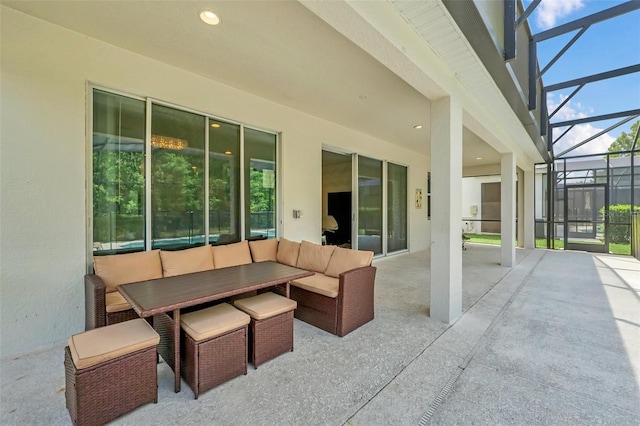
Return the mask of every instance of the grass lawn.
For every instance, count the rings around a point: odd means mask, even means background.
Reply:
[[[465,233],[466,236],[470,238],[468,242],[501,245],[501,236],[493,234],[475,234]],[[630,244],[610,243],[609,248],[610,253],[624,255],[630,255],[631,251]],[[546,248],[546,238],[536,238],[536,248]],[[554,239],[554,249],[564,249],[564,240]]]

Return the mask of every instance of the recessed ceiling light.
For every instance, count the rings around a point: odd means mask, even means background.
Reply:
[[[420,125],[416,125],[415,124],[414,129],[420,129],[424,126]]]
[[[229,150],[228,150],[224,152],[226,155],[230,155],[233,153]]]
[[[220,23],[220,19],[214,12],[205,9],[200,12],[200,19],[205,23],[209,25],[217,25]]]
[[[211,126],[213,128],[219,128],[222,126],[218,123],[212,123]]]
[[[478,160],[482,160],[484,158],[482,157],[477,157],[474,159]]]

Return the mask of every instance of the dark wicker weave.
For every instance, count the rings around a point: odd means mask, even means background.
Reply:
[[[140,316],[147,319],[153,316],[153,326],[160,335],[159,353],[174,371],[174,390],[179,393],[181,386],[180,345],[173,344],[180,341],[180,317],[182,308],[186,310],[199,305],[204,306],[211,302],[222,300],[245,293],[280,285],[284,285],[287,294],[288,284],[291,280],[313,275],[313,272],[270,261],[262,262],[162,278],[135,283],[119,285],[118,290],[133,307]],[[171,312],[171,317],[166,313]]]
[[[133,319],[140,318],[132,308],[124,311],[110,313],[106,312],[106,306],[105,302],[106,288],[104,283],[101,278],[93,274],[87,274],[84,279],[85,287],[85,330],[88,330],[107,325],[115,324]]]
[[[65,349],[65,374],[66,386],[65,391],[66,405],[68,409],[73,423],[77,425],[93,425],[106,423],[148,402],[157,402],[157,383],[156,346],[150,347],[103,362],[93,366],[78,370],[72,360],[68,345]]]
[[[328,297],[291,285],[290,297],[298,303],[295,313],[295,317],[319,328],[342,337],[366,323],[374,319],[374,286],[376,267],[368,266],[347,271],[339,276],[339,295],[335,298]]]
[[[259,365],[284,353],[293,351],[293,322],[294,314],[292,310],[263,320],[256,320],[252,318],[250,324],[250,342],[249,351],[252,363],[256,369]]]
[[[199,394],[240,375],[247,374],[247,333],[248,327],[246,326],[203,341],[196,341],[182,330],[181,342],[182,346],[181,359],[181,368],[182,376],[194,392],[195,399],[198,399]]]
[[[175,330],[173,318],[166,313],[153,315],[153,326],[160,337],[160,341],[158,345],[158,353],[173,370],[174,370],[180,366],[174,362],[176,358],[175,351],[176,347],[174,343],[176,341],[175,334]],[[176,373],[178,378],[180,374],[179,369]]]

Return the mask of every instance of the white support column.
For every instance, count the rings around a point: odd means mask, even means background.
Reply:
[[[462,108],[458,101],[450,97],[446,97],[431,102],[431,263],[430,274],[431,280],[430,317],[448,323],[454,323],[462,314],[462,299],[461,295],[462,277],[462,242],[461,238],[462,202]]]
[[[517,214],[517,222],[516,233],[517,247],[524,248],[524,205],[523,201],[524,189],[524,172],[520,168],[516,168],[517,180],[516,204]]]
[[[521,199],[523,200],[524,208],[524,248],[529,249],[535,248],[535,167],[530,170],[524,172],[524,190]]]
[[[501,155],[501,263],[503,266],[512,267],[515,265],[515,220],[516,204],[515,200],[516,182],[516,172],[515,155],[512,153],[506,153]]]

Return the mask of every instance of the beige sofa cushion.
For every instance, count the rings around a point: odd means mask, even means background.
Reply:
[[[299,253],[297,261],[297,267],[308,270],[317,272],[324,273],[327,267],[332,254],[336,247],[331,245],[324,245],[315,244],[311,242],[303,240],[300,245]]]
[[[222,268],[247,264],[253,263],[252,262],[251,254],[247,240],[236,243],[217,246],[212,246],[211,248],[213,255],[213,260],[215,268]]]
[[[160,256],[160,250],[148,251],[124,254],[103,256],[96,256],[93,258],[94,268],[94,273],[102,279],[105,284],[107,293],[116,291],[116,287],[121,284],[137,282],[160,278],[162,277],[162,266]]]
[[[277,262],[291,266],[296,267],[299,253],[300,243],[288,240],[284,237],[279,240],[277,255]]]
[[[132,309],[132,307],[122,295],[117,291],[115,291],[110,293],[106,293],[105,298],[106,312],[110,313],[126,311],[127,310]]]
[[[339,279],[337,278],[327,276],[323,274],[315,274],[312,276],[306,277],[292,281],[291,285],[332,298],[336,298],[339,293]]]
[[[234,301],[235,306],[248,314],[256,320],[263,320],[296,309],[297,305],[296,301],[287,298],[270,292],[266,292],[259,295]]]
[[[250,316],[226,303],[222,303],[208,308],[185,314],[181,316],[181,325],[185,332],[196,341],[200,341],[215,337],[247,325],[250,323]]]
[[[337,247],[334,251],[324,274],[333,277],[338,277],[339,274],[355,268],[372,265],[371,264],[373,257],[373,251],[363,251],[348,249]]]
[[[74,335],[69,338],[68,344],[72,358],[76,368],[81,369],[139,350],[159,344],[160,337],[145,319],[136,319],[94,329]]]
[[[252,257],[254,262],[273,261],[277,261],[278,240],[274,238],[273,239],[269,239],[253,241],[249,241],[249,245]]]
[[[161,250],[160,255],[162,263],[163,272],[163,276],[167,277],[203,271],[214,269],[213,256],[210,246],[205,246],[176,251],[169,251]]]

